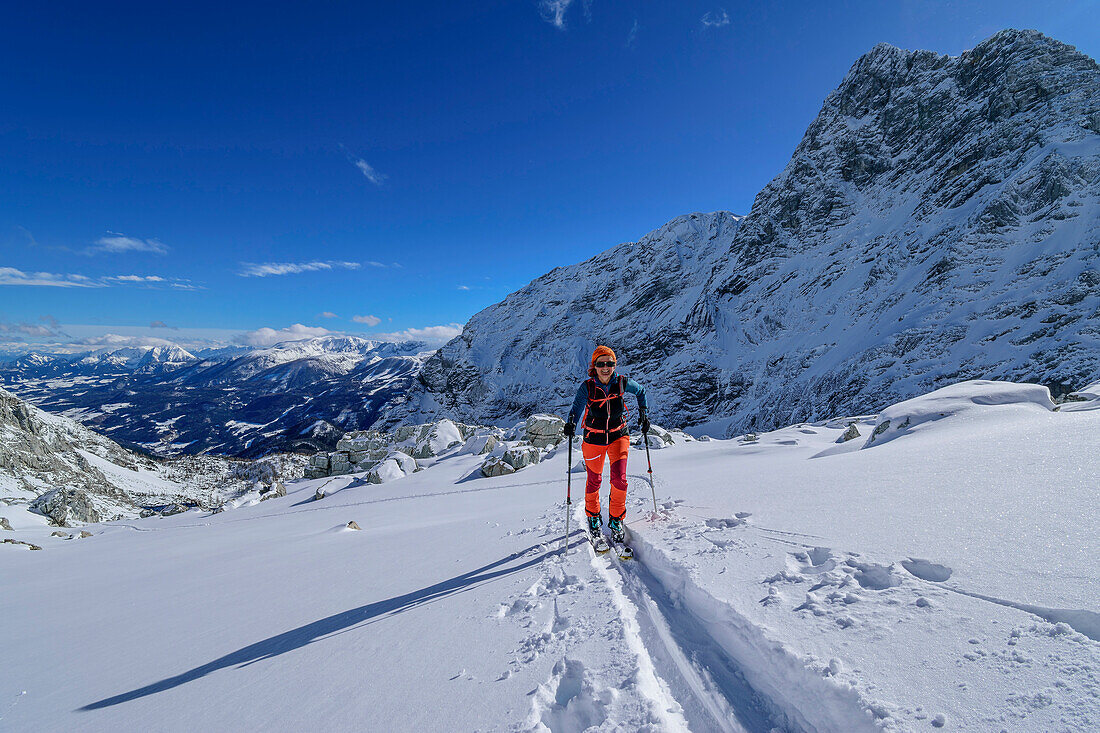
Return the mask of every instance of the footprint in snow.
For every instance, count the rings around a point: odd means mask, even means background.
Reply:
[[[950,568],[927,560],[916,558],[909,558],[908,560],[904,560],[900,563],[905,570],[916,577],[926,581],[937,582],[943,582],[949,579],[954,571]]]
[[[853,577],[862,588],[872,590],[883,590],[899,586],[901,581],[891,566],[882,565],[871,563],[859,563],[849,559],[845,565],[854,569]]]
[[[826,547],[814,547],[804,551],[789,553],[787,564],[789,570],[795,573],[811,575],[819,575],[828,573],[835,569],[837,564],[833,557],[831,549]]]
[[[609,689],[600,689],[581,661],[566,657],[557,662],[552,671],[553,675],[547,683],[539,686],[533,701],[533,717],[551,731],[578,731],[601,726],[608,718],[607,709],[615,696]]]
[[[735,517],[733,518],[712,518],[705,521],[706,527],[714,529],[725,529],[737,527],[745,524],[745,520],[740,518]]]

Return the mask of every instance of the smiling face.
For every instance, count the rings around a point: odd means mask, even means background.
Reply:
[[[597,375],[602,383],[607,384],[614,372],[616,364],[614,359],[609,356],[601,356],[595,363]]]

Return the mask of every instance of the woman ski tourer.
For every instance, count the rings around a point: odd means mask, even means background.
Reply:
[[[650,425],[647,415],[646,393],[643,387],[633,380],[616,373],[616,356],[611,348],[600,344],[593,352],[587,379],[580,385],[564,427],[565,435],[571,439],[575,436],[578,419],[584,414],[582,450],[587,476],[585,495],[585,507],[591,539],[602,551],[608,548],[600,533],[602,522],[601,503],[599,494],[605,457],[610,460],[609,517],[608,528],[614,541],[622,544],[625,540],[623,522],[626,510],[626,470],[629,439],[626,414],[625,393],[635,394],[639,406],[641,429],[648,434]]]

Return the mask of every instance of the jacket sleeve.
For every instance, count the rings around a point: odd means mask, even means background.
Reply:
[[[587,390],[584,382],[582,382],[577,392],[571,409],[568,416],[567,421],[576,425],[582,416],[587,403]]]
[[[625,391],[636,395],[640,410],[644,412],[648,410],[645,388],[632,379],[628,378],[627,379],[624,387]]]

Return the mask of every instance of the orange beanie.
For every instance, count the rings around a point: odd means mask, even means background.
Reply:
[[[597,376],[595,365],[596,361],[601,357],[608,356],[617,361],[617,357],[612,349],[603,345],[598,345],[592,355],[589,372],[589,376],[593,377]]]

